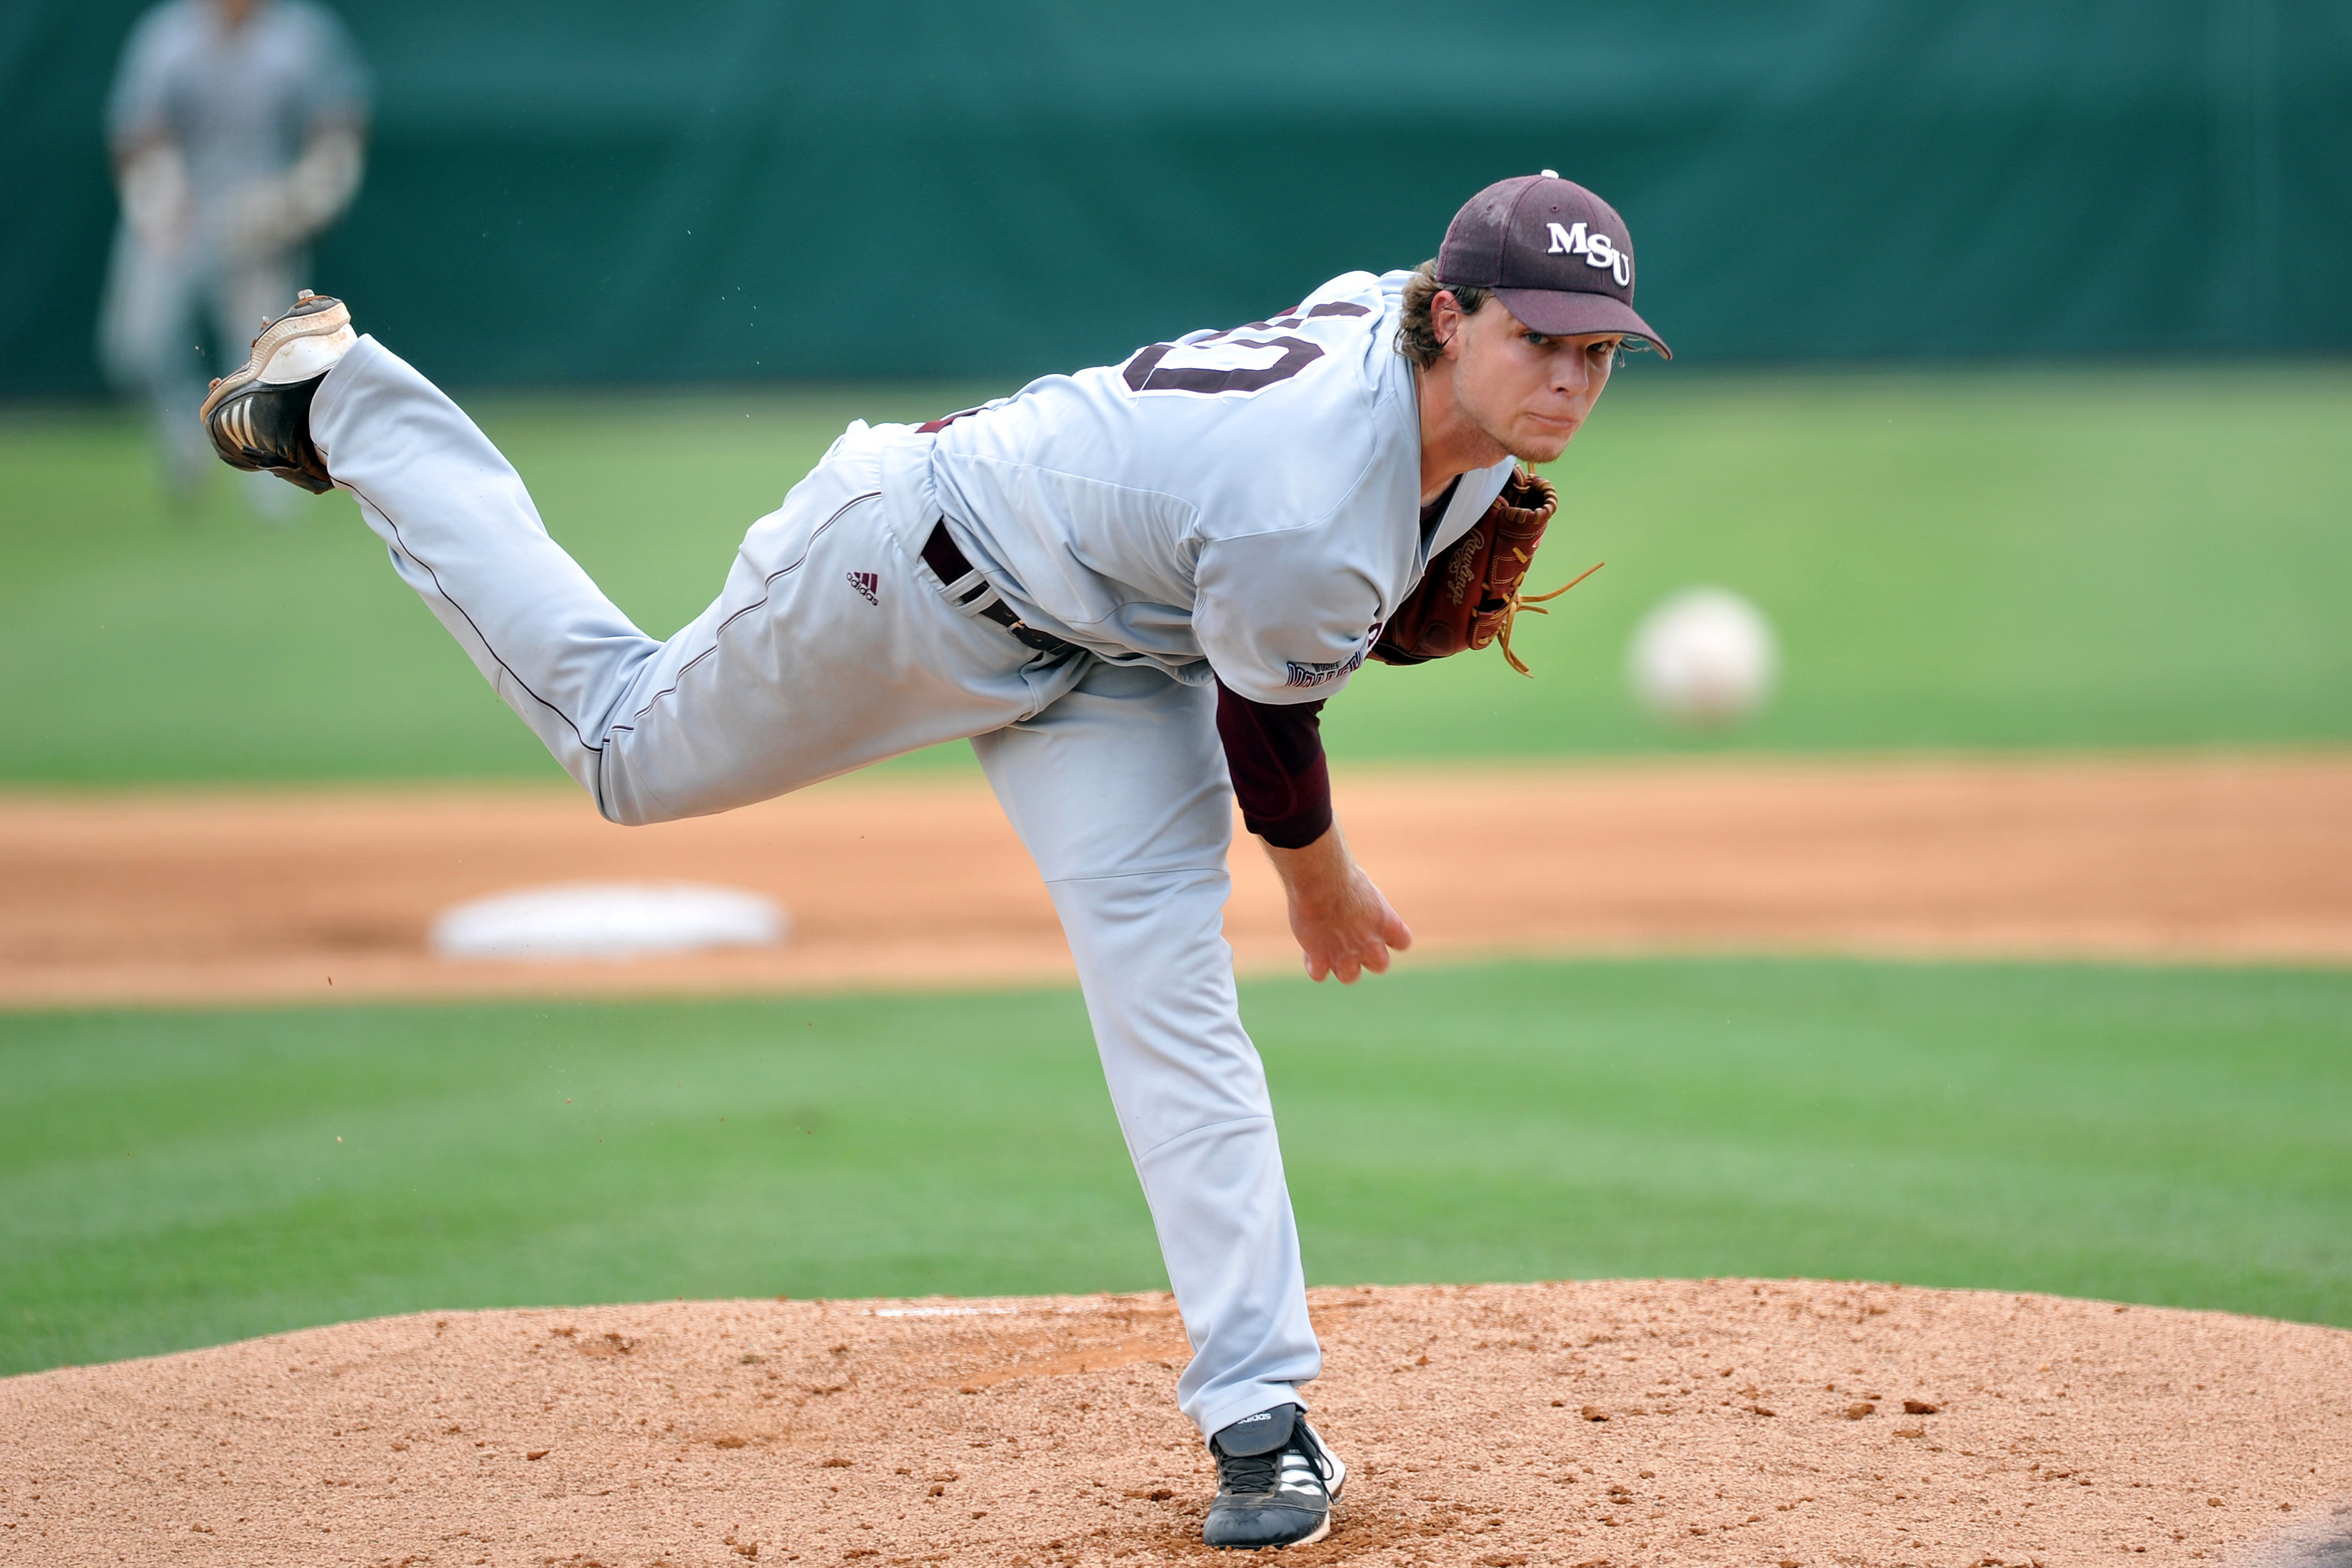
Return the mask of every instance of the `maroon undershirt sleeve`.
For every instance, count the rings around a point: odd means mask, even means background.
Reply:
[[[1320,700],[1293,704],[1263,704],[1242,697],[1219,682],[1217,723],[1234,791],[1249,831],[1278,847],[1300,849],[1315,842],[1332,826],[1333,816],[1328,770],[1319,731]]]
[[[1296,704],[1264,704],[1241,697],[1219,680],[1217,722],[1234,792],[1249,831],[1278,847],[1299,848],[1312,844],[1331,827],[1333,816],[1327,763],[1318,728],[1322,699]],[[1435,500],[1421,507],[1420,524],[1424,550],[1461,482],[1457,475]]]

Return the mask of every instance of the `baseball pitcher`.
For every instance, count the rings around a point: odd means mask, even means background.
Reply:
[[[1194,1354],[1178,1383],[1179,1405],[1206,1437],[1220,1477],[1204,1538],[1233,1548],[1310,1542],[1327,1533],[1346,1468],[1306,1420],[1301,1389],[1321,1368],[1262,1064],[1241,1024],[1222,918],[1234,798],[1278,870],[1307,973],[1352,983],[1412,937],[1348,849],[1333,817],[1317,713],[1369,657],[1404,664],[1505,640],[1552,496],[1516,464],[1555,460],[1591,412],[1622,349],[1665,346],[1633,310],[1633,248],[1620,216],[1590,192],[1549,173],[1490,185],[1455,216],[1437,258],[1411,272],[1343,274],[1268,319],[1147,345],[1121,363],[1040,379],[1010,397],[918,426],[852,425],[774,512],[752,524],[719,599],[667,642],[639,632],[549,536],[518,474],[451,400],[373,337],[355,337],[341,302],[310,295],[261,335],[245,369],[215,384],[201,419],[226,462],[353,494],[398,571],[610,820],[633,825],[730,809],[929,744],[966,737],[1049,887],[1076,960],[1102,1062]]]

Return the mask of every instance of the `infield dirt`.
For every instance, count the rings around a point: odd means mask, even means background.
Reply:
[[[1197,1543],[1213,1471],[1172,1401],[1183,1342],[1166,1297],[948,1302],[715,1302],[406,1317],[321,1329],[146,1361],[0,1381],[0,1560],[42,1563],[740,1568],[748,1563],[1026,1565],[1229,1561]],[[2006,1565],[2251,1561],[2266,1544],[2352,1531],[2352,1332],[2258,1320],[2040,1297],[1807,1282],[1714,1280],[1317,1290],[1312,1303],[1328,1357],[1314,1418],[1352,1467],[1332,1537],[1285,1563],[1537,1565],[1669,1563]]]
[[[725,816],[638,829],[612,827],[572,789],[0,795],[0,1007],[521,994],[647,994],[1068,982],[1071,965],[1048,898],[992,799],[976,780],[844,781]],[[1706,950],[2345,963],[2352,955],[2352,754],[2322,753],[2095,759],[1723,761],[1345,772],[1337,784],[1341,819],[1361,858],[1417,931],[1412,958]],[[425,944],[430,920],[450,903],[520,886],[596,879],[671,879],[738,885],[776,896],[795,921],[786,946],[624,963],[485,963],[436,960]],[[1226,930],[1244,970],[1286,970],[1296,962],[1277,889],[1262,857],[1242,844]]]

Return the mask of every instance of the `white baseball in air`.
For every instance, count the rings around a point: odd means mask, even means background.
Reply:
[[[783,910],[772,899],[740,889],[686,883],[583,883],[527,889],[476,900],[442,911],[430,929],[431,948],[440,956],[461,959],[565,961],[662,956],[719,947],[766,946],[782,942],[788,926]]]
[[[1655,606],[1637,626],[1629,647],[1628,675],[1638,699],[1659,717],[1690,727],[1722,727],[1752,714],[1769,695],[1777,673],[1778,649],[1769,622],[1749,601],[1726,590],[1702,587],[1678,593]]]

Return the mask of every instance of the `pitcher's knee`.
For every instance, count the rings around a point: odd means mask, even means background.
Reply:
[[[677,810],[624,771],[612,766],[611,743],[608,740],[606,752],[586,770],[580,779],[600,814],[606,821],[624,826],[642,826],[679,820],[691,814]]]
[[[1234,1163],[1237,1154],[1245,1164],[1252,1155],[1270,1154],[1278,1161],[1278,1140],[1270,1109],[1219,1120],[1199,1122],[1175,1130],[1153,1129],[1154,1142],[1138,1144],[1140,1151],[1135,1157],[1139,1169],[1205,1161],[1228,1165]]]

